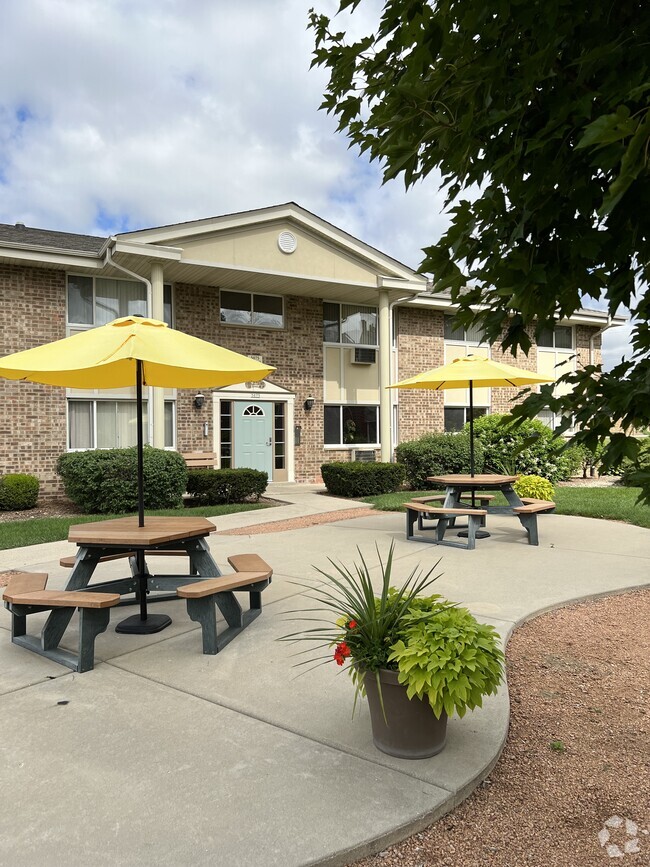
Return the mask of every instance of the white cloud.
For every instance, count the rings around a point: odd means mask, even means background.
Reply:
[[[101,235],[271,205],[292,200],[410,266],[419,266],[422,248],[437,240],[448,224],[434,177],[405,192],[401,180],[382,186],[379,168],[360,158],[336,130],[336,121],[318,109],[328,77],[324,69],[310,69],[315,36],[306,28],[310,6],[332,15],[338,4],[331,0],[136,0],[25,0],[4,4],[0,44],[0,223],[22,221],[31,226]],[[360,5],[352,19],[355,36],[371,30],[380,1]],[[622,328],[605,333],[605,351],[612,359],[625,343]],[[345,29],[347,15],[334,20],[336,29]]]

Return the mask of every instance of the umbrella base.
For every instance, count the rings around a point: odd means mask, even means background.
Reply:
[[[159,632],[170,625],[172,621],[168,615],[149,614],[144,621],[139,615],[133,615],[120,622],[115,629],[116,633],[139,634],[151,634]]]
[[[477,530],[475,534],[475,539],[480,539],[490,537],[490,533],[484,530]],[[468,530],[464,530],[457,533],[457,536],[460,537],[467,538],[468,534]]]

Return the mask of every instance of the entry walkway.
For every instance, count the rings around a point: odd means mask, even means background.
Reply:
[[[309,606],[304,588],[293,582],[317,583],[330,557],[350,565],[362,553],[372,565],[395,541],[395,584],[406,578],[414,568],[438,565],[437,591],[469,607],[478,618],[495,625],[505,641],[517,624],[536,613],[575,599],[648,585],[650,570],[650,531],[618,523],[554,515],[540,517],[540,546],[528,546],[524,531],[514,533],[510,518],[490,518],[490,539],[480,540],[474,552],[405,541],[403,514],[379,514],[273,533],[211,536],[210,547],[219,566],[226,569],[228,555],[255,551],[274,567],[273,583],[265,592],[263,615],[217,657],[202,656],[199,629],[188,618],[182,601],[159,604],[155,610],[170,614],[174,623],[164,632],[149,636],[118,635],[112,626],[96,640],[96,669],[80,676],[11,644],[8,612],[0,611],[0,672],[4,797],[0,820],[0,864],[75,867],[79,865],[223,865],[229,867],[297,867],[316,864],[343,865],[421,828],[462,801],[495,764],[507,735],[508,699],[505,686],[478,711],[450,720],[447,747],[440,755],[424,761],[399,760],[374,749],[365,701],[352,720],[353,686],[334,663],[297,676],[293,647],[275,639],[297,628],[294,611]],[[219,531],[365,505],[323,496],[318,486],[275,485],[269,494],[288,503],[273,510],[217,518]],[[12,568],[49,572],[51,587],[63,587],[67,575],[57,562],[71,547],[63,542],[0,552],[0,571]],[[98,581],[122,574],[124,563],[104,563]]]

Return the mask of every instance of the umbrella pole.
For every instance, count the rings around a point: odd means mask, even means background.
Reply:
[[[144,527],[144,507],[143,452],[144,439],[143,436],[143,402],[142,387],[143,371],[142,361],[138,358],[137,363],[136,397],[137,401],[137,475],[138,497],[138,527]]]
[[[148,577],[145,560],[145,553],[143,549],[138,549],[136,553],[137,575],[138,585],[138,600],[140,608],[140,614],[129,617],[119,623],[116,627],[116,632],[131,634],[152,634],[160,631],[172,623],[171,618],[167,615],[148,614],[147,609]],[[137,473],[138,495],[138,527],[144,527],[144,495],[143,448],[144,444],[143,429],[143,362],[137,358],[136,363],[137,378],[136,383],[137,415]]]

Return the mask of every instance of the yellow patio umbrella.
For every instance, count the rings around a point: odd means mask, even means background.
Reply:
[[[128,316],[57,341],[0,358],[0,376],[14,380],[22,380],[71,388],[110,389],[136,385],[138,432],[138,503],[139,525],[144,527],[143,464],[143,446],[142,425],[143,415],[142,386],[153,386],[175,388],[216,388],[248,381],[260,381],[275,369],[217,345],[170,328],[162,321],[136,316]]]
[[[471,354],[464,357],[458,358],[446,365],[429,370],[389,386],[389,388],[442,390],[468,388],[470,404],[470,464],[471,476],[475,476],[474,467],[473,387],[523,387],[536,384],[552,382],[552,378]]]

